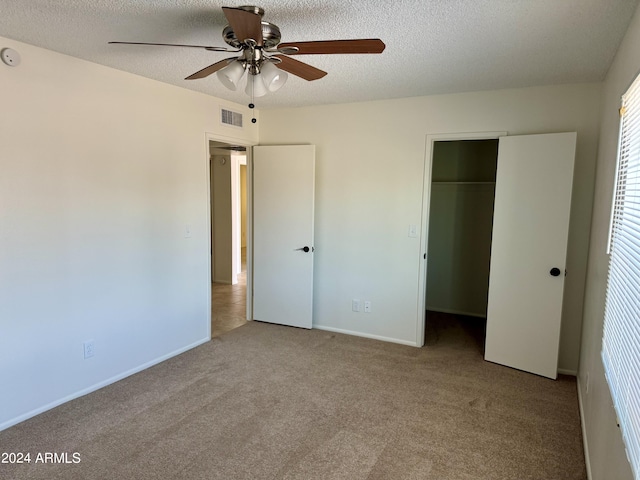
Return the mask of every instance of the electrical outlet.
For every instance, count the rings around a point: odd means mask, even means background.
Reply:
[[[372,301],[365,301],[364,304],[364,312],[367,313],[371,313],[371,307],[372,309],[371,302]]]
[[[84,353],[84,358],[87,359],[94,356],[95,352],[95,349],[94,340],[88,340],[83,343]]]
[[[360,312],[361,306],[361,301],[358,299],[353,299],[352,302],[352,311],[355,312]]]

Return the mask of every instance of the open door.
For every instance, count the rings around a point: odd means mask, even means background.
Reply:
[[[568,234],[576,140],[576,133],[553,134],[501,137],[499,143],[487,318],[485,353],[486,360],[554,379],[557,377],[557,370]]]
[[[314,234],[314,205],[315,145],[296,145],[292,146],[257,146],[253,148],[253,319],[261,321],[311,329],[312,325]]]

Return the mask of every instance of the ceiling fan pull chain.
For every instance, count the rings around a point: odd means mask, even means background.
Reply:
[[[254,81],[250,79],[252,78],[250,76],[250,71],[248,77],[247,75],[247,80],[252,82],[251,83],[251,104],[250,102],[248,106],[252,111],[252,117],[251,122],[255,124],[257,121],[254,110],[255,107],[254,102]]]

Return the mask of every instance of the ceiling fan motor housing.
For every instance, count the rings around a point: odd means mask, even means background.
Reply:
[[[280,29],[276,25],[269,22],[262,21],[261,23],[263,39],[263,48],[274,48],[280,43],[281,37]],[[237,37],[231,26],[227,25],[223,30],[223,38],[226,43],[234,48],[242,48],[243,44]]]

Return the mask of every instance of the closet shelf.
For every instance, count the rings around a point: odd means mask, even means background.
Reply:
[[[445,185],[447,184],[452,185],[495,185],[495,181],[433,181],[432,184],[436,184]]]

